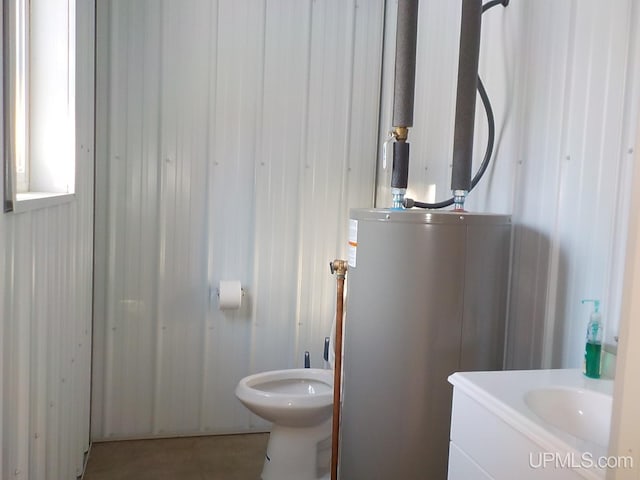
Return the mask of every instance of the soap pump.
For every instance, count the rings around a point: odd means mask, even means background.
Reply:
[[[594,309],[590,316],[589,322],[587,328],[585,351],[583,370],[584,375],[590,378],[600,378],[601,355],[602,335],[602,328],[601,315],[599,311],[600,304],[600,300],[584,299],[581,303],[594,303]]]

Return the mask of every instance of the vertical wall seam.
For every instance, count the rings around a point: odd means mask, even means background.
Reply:
[[[298,185],[304,185],[304,180],[306,176],[306,166],[309,161],[308,157],[309,123],[309,98],[311,75],[313,27],[313,1],[307,1],[308,12],[306,20],[308,33],[307,37],[306,74],[304,92],[304,98],[302,119],[303,125],[302,129],[303,135],[300,144],[300,156],[303,167],[299,169],[298,176]],[[301,300],[303,292],[303,280],[304,260],[303,256],[305,240],[304,231],[304,224],[305,206],[301,201],[300,194],[298,200],[299,207],[297,213],[297,247],[298,254],[296,257],[296,297],[294,319],[294,344],[293,349],[294,359],[299,357],[300,353],[300,333],[301,311],[302,309]]]
[[[217,134],[215,126],[216,117],[215,113],[217,96],[218,42],[219,1],[215,0],[214,6],[210,8],[209,17],[213,26],[209,33],[208,56],[211,60],[207,70],[208,74],[206,129],[207,135],[205,148],[206,152],[205,174],[207,179],[205,190],[206,205],[205,210],[207,231],[206,247],[208,296],[203,328],[202,340],[201,344],[203,353],[201,359],[201,382],[202,386],[200,398],[198,423],[201,432],[207,430],[204,407],[209,384],[209,369],[210,355],[206,347],[211,337],[216,336],[215,330],[209,330],[209,324],[213,324],[214,320],[213,309],[215,308],[213,299],[214,283],[215,275],[213,269],[212,240],[213,236],[212,231],[213,226],[212,217],[212,189],[214,170],[211,165],[213,161],[213,146],[216,142]]]
[[[381,8],[382,12],[381,16],[382,22],[379,49],[381,60],[379,65],[377,94],[378,104],[377,115],[376,132],[381,132],[383,123],[383,113],[384,109],[382,108],[384,79],[384,73],[386,68],[384,50],[388,27],[387,10],[387,0],[381,1]],[[376,148],[375,163],[373,169],[374,173],[373,177],[374,187],[372,191],[371,206],[376,207],[377,205],[378,185],[380,181],[380,176],[379,167],[382,163],[382,158],[381,149],[378,145],[380,139],[376,136]]]
[[[338,217],[339,225],[337,230],[338,236],[336,239],[336,244],[338,248],[337,254],[341,255],[347,240],[345,236],[347,225],[348,211],[346,207],[347,203],[347,194],[350,176],[350,162],[353,161],[349,158],[351,142],[353,102],[354,82],[354,70],[357,17],[356,13],[357,7],[357,0],[352,0],[348,10],[348,14],[346,25],[349,41],[345,50],[347,52],[346,61],[348,73],[348,87],[346,95],[345,124],[346,126],[344,143],[342,147],[343,154],[341,182],[339,192],[340,196]]]
[[[91,257],[87,263],[90,270],[89,278],[91,282],[89,292],[91,300],[88,309],[88,318],[84,326],[88,326],[83,344],[88,342],[87,349],[88,355],[87,359],[89,363],[87,381],[88,399],[87,411],[88,419],[86,444],[88,452],[91,442],[94,409],[93,378],[94,378],[95,360],[93,353],[94,349],[94,338],[96,291],[96,230],[97,226],[95,208],[97,202],[96,197],[97,187],[96,146],[97,126],[98,122],[97,118],[98,52],[97,34],[98,30],[97,0],[93,0],[91,4],[92,18],[92,60],[92,90],[93,94],[91,99],[92,117],[92,127],[89,133],[91,140],[91,146],[87,151],[87,155],[90,159],[92,164],[91,173],[92,187],[91,204],[89,210],[91,217],[89,228],[91,229],[91,238],[88,243]]]
[[[248,366],[250,372],[254,372],[256,368],[256,360],[255,356],[259,322],[258,317],[259,313],[257,308],[259,297],[258,281],[260,272],[260,264],[262,257],[260,253],[260,240],[258,236],[258,220],[257,216],[258,208],[258,193],[262,177],[259,173],[261,160],[264,154],[264,122],[265,100],[265,76],[266,60],[267,0],[262,0],[262,49],[260,59],[260,74],[257,80],[258,90],[258,108],[256,112],[256,153],[254,157],[254,167],[253,210],[254,214],[253,221],[254,236],[253,241],[252,263],[253,267],[252,284],[253,289],[251,299],[253,307],[251,311],[251,325],[250,346]]]
[[[640,4],[632,0],[627,3],[627,29],[628,41],[625,56],[624,95],[622,126],[619,139],[620,145],[619,159],[620,163],[616,180],[616,184],[620,186],[616,193],[616,207],[613,212],[612,230],[616,233],[611,245],[611,252],[626,252],[630,205],[632,172],[634,154],[637,158],[638,152],[633,152],[638,121],[638,95],[637,78],[640,71],[638,40],[638,29],[634,28],[640,19]],[[608,261],[610,280],[606,282],[607,287],[606,296],[610,299],[615,298],[617,293],[623,288],[625,264],[623,256],[612,253],[612,259]],[[618,319],[617,326],[621,320],[622,308],[621,302],[614,303],[610,301],[609,318]],[[618,335],[618,328],[614,332],[610,321],[605,327],[605,342],[613,341],[612,337]]]
[[[160,390],[162,330],[163,315],[160,306],[160,299],[161,283],[164,276],[164,264],[163,260],[165,245],[163,233],[164,229],[164,216],[165,208],[163,199],[164,195],[165,162],[166,154],[163,140],[164,136],[163,111],[164,106],[163,95],[165,84],[163,80],[164,60],[163,62],[166,41],[165,36],[165,9],[164,0],[158,2],[158,18],[159,24],[158,29],[160,37],[159,47],[158,82],[158,109],[159,115],[157,121],[157,163],[156,196],[157,214],[155,242],[156,272],[152,297],[154,325],[154,361],[152,366],[154,382],[153,384],[151,433],[159,433],[159,406]]]
[[[559,237],[560,219],[558,213],[554,212],[554,221],[551,229],[552,239],[551,253],[547,265],[547,273],[549,281],[547,286],[544,321],[542,328],[543,339],[541,365],[542,368],[551,368],[554,362],[553,355],[557,338],[555,338],[557,306],[557,284],[559,272],[559,258],[562,248]],[[568,45],[566,53],[566,67],[564,74],[562,88],[564,101],[562,109],[562,129],[559,144],[560,151],[556,152],[556,159],[557,163],[556,172],[557,182],[555,186],[556,205],[560,205],[560,200],[562,192],[563,176],[563,154],[567,149],[567,138],[570,119],[569,113],[572,97],[569,90],[573,81],[573,64],[576,36],[575,18],[577,11],[576,0],[572,0],[569,15],[569,27],[567,31]]]

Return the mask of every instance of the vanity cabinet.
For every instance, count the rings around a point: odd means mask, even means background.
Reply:
[[[555,375],[544,375],[540,378],[534,373],[530,375],[522,372],[486,372],[458,373],[449,378],[454,386],[448,469],[448,480],[559,480],[604,479],[605,471],[593,465],[598,457],[606,454],[606,448],[587,444],[583,440],[573,438],[548,425],[529,410],[523,398],[529,389],[538,388]],[[562,380],[556,377],[556,385]]]

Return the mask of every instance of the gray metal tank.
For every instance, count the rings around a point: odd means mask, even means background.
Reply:
[[[420,211],[369,210],[357,209],[351,211],[347,284],[347,305],[344,329],[343,398],[339,470],[340,480],[446,480],[452,392],[446,378],[455,371],[502,369],[508,280],[511,225],[509,216],[471,213]]]

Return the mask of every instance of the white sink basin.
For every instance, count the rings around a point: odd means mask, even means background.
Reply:
[[[567,387],[550,387],[531,390],[525,393],[524,398],[526,404],[536,415],[549,424],[577,438],[591,442],[604,447],[608,445],[609,439],[612,403],[612,396],[591,390]]]

